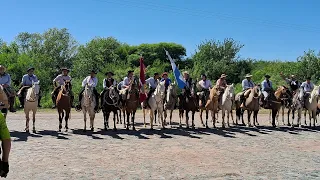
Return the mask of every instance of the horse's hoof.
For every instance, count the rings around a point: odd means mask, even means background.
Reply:
[[[179,128],[182,128],[182,125],[180,123]]]
[[[129,127],[126,127],[126,130],[129,130]]]
[[[94,131],[94,128],[91,128],[91,131]]]
[[[291,126],[290,122],[289,124],[288,122],[288,126]]]
[[[207,125],[204,127],[208,129],[210,127]]]
[[[33,133],[36,133],[36,130],[33,130]]]
[[[60,132],[61,132],[61,129],[57,130]]]
[[[192,126],[192,129],[195,129],[195,126]]]
[[[132,130],[135,131],[136,131],[135,127],[133,127]]]
[[[117,128],[113,128],[113,131],[117,131]]]
[[[68,129],[66,129],[65,132],[68,132]]]
[[[225,129],[225,126],[224,125],[220,128]]]
[[[249,124],[247,124],[247,127],[251,127],[251,125]]]
[[[186,128],[186,129],[190,129],[188,125]]]
[[[83,129],[83,132],[86,132],[86,129]]]
[[[25,130],[27,134],[28,132],[29,134],[29,130]]]

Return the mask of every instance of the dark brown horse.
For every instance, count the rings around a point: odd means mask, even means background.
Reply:
[[[102,109],[104,120],[104,128],[106,131],[109,127],[109,121],[108,123],[109,117],[111,112],[113,112],[113,117],[114,125],[113,130],[115,131],[117,130],[116,125],[116,118],[118,114],[119,107],[119,103],[120,97],[116,87],[112,86],[108,88],[107,88],[105,93],[104,93]]]
[[[70,117],[71,105],[70,96],[71,86],[71,82],[69,81],[65,81],[65,83],[61,88],[58,94],[56,101],[57,110],[59,115],[59,132],[61,132],[62,126],[62,121],[64,117],[65,119],[65,125],[66,133],[68,130],[68,121]]]
[[[132,127],[133,125],[132,130],[135,130],[135,122],[134,124],[135,114],[137,109],[139,105],[139,97],[138,80],[136,79],[134,79],[131,83],[127,93],[127,97],[126,97],[124,109],[127,116],[127,121],[126,125],[125,125],[127,130],[129,130],[130,123],[129,120],[131,114]],[[123,123],[125,124],[125,122]]]
[[[194,122],[194,116],[196,111],[198,111],[198,100],[197,95],[195,91],[195,83],[194,82],[190,88],[190,92],[185,92],[179,96],[179,105],[180,103],[179,113],[182,114],[182,118],[183,116],[183,111],[187,112],[186,113],[186,127],[188,130],[189,126],[189,113],[191,110],[192,114],[192,122],[191,126],[194,130],[195,127]],[[181,118],[180,121],[180,127],[182,126],[181,123]]]

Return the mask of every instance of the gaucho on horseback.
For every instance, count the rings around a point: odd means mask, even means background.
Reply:
[[[35,69],[34,67],[31,67],[27,69],[27,74],[25,74],[22,78],[21,86],[17,94],[19,98],[20,104],[20,108],[24,108],[24,104],[27,90],[32,86],[34,82],[38,82],[38,78],[37,77],[34,73]],[[40,103],[41,99],[41,90],[38,97],[38,107],[41,107]]]
[[[88,84],[92,86],[93,87],[93,91],[96,101],[96,105],[94,109],[97,112],[99,109],[99,94],[97,90],[96,89],[97,83],[98,85],[98,80],[96,76],[97,72],[95,70],[91,70],[90,73],[90,75],[85,78],[82,82],[82,88],[80,92],[78,97],[79,99],[79,103],[76,107],[76,108],[78,111],[82,109],[81,102],[83,95],[83,93],[85,89],[86,84]]]
[[[64,67],[60,69],[62,73],[56,77],[53,81],[54,90],[53,91],[51,94],[52,96],[52,100],[53,104],[54,104],[52,108],[56,108],[56,100],[59,92],[61,88],[65,83],[65,81],[71,81],[71,76],[68,75],[70,71],[69,69]],[[70,97],[71,105],[73,108],[74,95],[71,88],[70,92]]]
[[[222,103],[222,97],[225,90],[227,86],[226,78],[227,76],[226,74],[222,74],[218,80],[217,79],[216,85],[218,89],[220,94],[219,97],[218,101],[219,103],[219,107]]]
[[[143,109],[144,107],[145,109],[149,106],[148,101],[150,98],[152,94],[155,90],[158,84],[159,74],[160,73],[154,73],[154,76],[149,78],[146,81],[147,86],[148,84],[149,90],[147,95],[147,99],[144,101],[143,105]]]
[[[107,88],[108,88],[112,86],[117,87],[117,83],[115,79],[113,77],[115,74],[112,72],[110,71],[104,74],[108,77],[104,78],[103,83],[103,90],[100,95],[101,99],[101,107],[103,106],[104,96],[105,92],[106,94]]]
[[[254,88],[255,84],[252,80],[252,78],[251,80],[252,75],[248,74],[244,77],[247,78],[243,80],[242,83],[242,89],[243,91],[240,97],[241,105],[240,107],[242,108],[245,106],[245,102],[244,104],[246,97],[244,95],[245,92],[250,89]]]
[[[200,107],[204,107],[206,105],[206,101],[209,97],[210,92],[209,89],[212,88],[212,84],[210,80],[209,80],[205,74],[203,74],[201,75],[202,81],[201,79],[198,83],[198,88],[200,92],[198,93],[199,95],[200,101],[199,105]]]
[[[9,100],[10,109],[10,112],[16,112],[15,108],[14,110],[15,93],[14,89],[11,86],[11,78],[9,74],[7,73],[6,72],[6,68],[2,65],[0,65],[0,84],[3,88]]]
[[[271,100],[272,94],[273,93],[274,93],[273,87],[272,86],[272,82],[270,80],[270,75],[265,75],[265,79],[261,84],[263,97],[261,97],[262,106],[268,108],[269,108],[268,103],[267,103],[270,98]]]

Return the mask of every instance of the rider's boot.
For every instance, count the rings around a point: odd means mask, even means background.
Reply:
[[[16,110],[14,108],[14,104],[15,98],[13,97],[11,97],[9,98],[10,102],[10,110],[9,108],[10,112],[16,112]]]
[[[19,108],[24,108],[24,98],[23,97],[19,97],[20,104]]]

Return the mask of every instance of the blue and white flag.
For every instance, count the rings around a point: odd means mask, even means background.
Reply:
[[[177,67],[175,63],[171,57],[168,51],[164,49],[168,58],[170,61],[174,75],[175,78],[177,82],[179,88],[182,89],[186,86],[185,80],[184,79]]]

